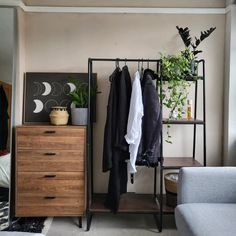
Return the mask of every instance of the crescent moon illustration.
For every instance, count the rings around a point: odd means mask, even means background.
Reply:
[[[69,105],[71,101],[66,99],[65,99],[60,102],[60,106],[67,107],[69,107]]]
[[[41,95],[46,96],[49,94],[50,94],[51,90],[52,90],[51,85],[47,82],[43,82],[41,83],[45,86],[45,90],[43,94]]]
[[[61,84],[57,82],[53,82],[52,84],[53,90],[52,95],[55,96],[60,96],[62,93],[62,85]]]
[[[73,92],[76,88],[75,84],[71,83],[67,83],[65,84],[69,86],[69,92],[67,93]]]
[[[40,113],[43,109],[43,102],[41,100],[35,99],[36,100],[32,100],[34,101],[36,106],[34,111],[32,112],[35,113]]]
[[[33,88],[33,96],[39,96],[42,92],[42,84],[38,82],[33,82],[35,86]]]
[[[58,102],[57,101],[53,99],[49,99],[45,104],[44,106],[44,110],[49,113],[51,109],[51,107],[56,106],[58,106]]]

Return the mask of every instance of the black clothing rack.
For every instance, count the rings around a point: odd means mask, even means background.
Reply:
[[[192,120],[185,120],[187,119],[168,121],[163,118],[163,125],[168,124],[176,124],[193,125],[193,153],[192,157],[184,158],[169,158],[165,161],[163,157],[163,135],[161,131],[161,148],[160,179],[160,191],[157,195],[157,167],[154,167],[154,179],[153,194],[140,194],[128,193],[123,195],[120,202],[120,207],[117,213],[153,214],[159,232],[162,232],[163,214],[174,214],[174,208],[165,206],[165,197],[163,193],[163,173],[165,169],[178,169],[184,166],[202,166],[199,162],[195,160],[196,138],[196,125],[203,125],[203,165],[206,166],[206,118],[205,113],[206,109],[205,98],[205,60],[201,60],[197,63],[202,65],[202,69],[203,73],[202,76],[198,76],[198,81],[191,77],[186,79],[195,83],[194,116]],[[162,92],[162,84],[166,79],[162,77],[161,68],[161,59],[151,59],[109,58],[88,58],[88,78],[89,96],[87,136],[87,158],[86,162],[87,168],[87,206],[86,210],[87,224],[87,230],[91,229],[90,228],[93,214],[100,213],[111,213],[111,211],[104,207],[105,194],[98,194],[94,193],[93,174],[93,125],[91,117],[91,88],[93,69],[93,62],[115,62],[119,65],[119,62],[136,62],[141,63],[146,62],[149,67],[149,62],[156,63],[156,71],[158,75],[157,86],[160,81],[158,88],[161,98]],[[203,82],[203,120],[197,119],[197,105],[198,83],[199,80]],[[162,99],[161,101],[160,100],[162,106]]]
[[[88,66],[89,88],[89,95],[88,118],[88,125],[87,132],[88,130],[87,139],[87,207],[86,211],[87,219],[87,230],[89,230],[91,225],[92,215],[96,213],[103,213],[105,212],[110,213],[111,211],[105,208],[103,204],[105,199],[103,194],[98,194],[94,193],[93,178],[93,128],[91,116],[91,106],[90,108],[91,100],[90,94],[93,69],[93,62],[117,62],[117,64],[120,62],[136,62],[141,63],[145,62],[148,66],[150,62],[151,63],[156,63],[156,67],[159,72],[158,68],[160,65],[160,60],[154,59],[147,59],[113,58],[88,58]],[[153,214],[156,220],[158,214],[160,215],[158,204],[156,201],[156,197],[157,195],[156,190],[157,177],[156,175],[157,171],[155,166],[154,171],[154,194],[139,194],[127,193],[125,199],[121,200],[120,207],[118,213],[132,213]],[[160,231],[159,224],[156,225]]]

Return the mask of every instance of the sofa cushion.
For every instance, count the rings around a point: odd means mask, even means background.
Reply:
[[[226,204],[220,203],[216,204],[210,203],[190,203],[186,204],[182,204],[177,206],[175,210],[175,217],[177,228],[181,236],[232,236],[236,236],[236,204]]]

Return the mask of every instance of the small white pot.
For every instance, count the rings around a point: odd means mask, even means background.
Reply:
[[[71,115],[72,121],[72,125],[87,125],[88,109],[89,108],[71,108]]]

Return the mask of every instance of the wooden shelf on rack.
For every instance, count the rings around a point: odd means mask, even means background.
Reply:
[[[199,124],[203,125],[204,123],[204,121],[203,120],[195,119],[190,119],[190,120],[186,118],[174,120],[169,120],[166,118],[164,118],[162,122],[164,124],[176,124],[183,125],[181,124],[185,125],[198,124]]]
[[[158,213],[159,211],[159,206],[154,197],[152,194],[143,194],[127,193],[122,195],[121,194],[120,205],[118,212],[119,213],[148,213],[146,214],[154,213]],[[101,213],[110,212],[110,210],[105,207],[104,204],[106,194],[93,194],[92,201],[90,209],[91,212],[96,213]]]
[[[178,169],[182,167],[197,167],[204,166],[196,160],[195,160],[191,157],[164,157],[163,168],[166,169]]]
[[[174,208],[170,206],[166,205],[166,194],[163,194],[163,213],[166,214],[173,214],[175,209],[176,208]],[[160,199],[160,195],[158,195],[158,199]]]

